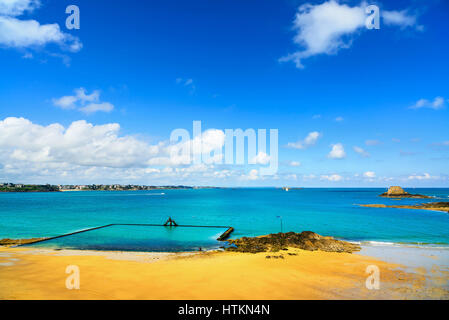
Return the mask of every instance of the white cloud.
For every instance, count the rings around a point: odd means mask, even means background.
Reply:
[[[335,119],[336,122],[340,122],[344,121],[344,118],[340,116],[336,118]]]
[[[241,179],[244,180],[252,180],[250,181],[258,180],[260,177],[258,171],[259,170],[253,169],[246,175],[242,175]]]
[[[49,163],[66,163],[74,165],[87,166],[120,167],[124,168],[136,166],[144,167],[149,158],[157,155],[160,151],[158,146],[152,146],[131,136],[119,136],[120,125],[115,123],[103,125],[92,125],[83,120],[73,122],[67,129],[58,123],[45,126],[41,126],[23,118],[7,118],[0,122],[0,150],[4,161],[4,156],[11,161],[19,161]]]
[[[231,177],[232,175],[232,171],[228,170],[221,170],[219,171],[215,171],[213,174],[214,177],[222,179]]]
[[[222,163],[223,155],[221,151],[225,141],[225,134],[222,130],[214,129],[208,129],[199,136],[197,136],[192,139],[167,146],[168,157],[166,156],[150,160],[152,164],[168,164],[173,165],[186,164],[190,164],[192,160],[190,154],[187,155],[182,152],[189,149],[192,155],[202,155],[204,161],[206,156],[208,164],[217,163]],[[200,148],[195,148],[192,146],[200,146]]]
[[[50,43],[58,44],[62,49],[74,52],[81,50],[82,44],[78,38],[66,33],[62,32],[58,24],[41,24],[35,20],[21,20],[16,17],[28,12],[31,12],[40,5],[40,1],[26,0],[0,0],[0,44],[7,47],[18,48],[43,47]]]
[[[81,111],[87,114],[91,114],[99,111],[106,112],[111,112],[114,108],[114,107],[111,103],[105,102],[103,103],[94,103],[88,104],[85,106],[79,109]]]
[[[421,99],[417,101],[414,105],[409,108],[411,109],[415,109],[428,108],[432,109],[437,110],[443,109],[445,105],[445,99],[442,97],[437,97],[432,101],[430,101],[426,99]]]
[[[424,175],[420,175],[414,174],[409,176],[408,179],[411,180],[425,180],[438,179],[438,177],[432,176],[430,174],[426,173],[422,174]]]
[[[78,100],[78,98],[74,96],[63,96],[63,97],[55,99],[52,99],[54,105],[59,107],[63,109],[73,109],[77,106],[75,104]]]
[[[251,163],[256,164],[260,164],[265,165],[269,163],[271,158],[271,157],[264,152],[260,152],[252,159]]]
[[[293,61],[298,68],[303,68],[302,60],[319,54],[335,54],[341,49],[349,48],[355,35],[366,29],[366,20],[367,16],[365,10],[367,5],[364,1],[358,6],[352,7],[334,0],[330,0],[323,3],[315,5],[307,3],[299,7],[293,23],[293,29],[296,33],[292,41],[302,49],[281,58],[280,62]],[[416,19],[412,21],[413,16],[407,15],[405,11],[386,11],[384,18],[385,23],[392,25],[398,25],[402,27],[415,25]]]
[[[397,11],[392,11],[382,10],[381,13],[383,20],[383,22],[387,25],[396,25],[402,27],[411,27],[415,25],[416,25],[416,17],[412,15],[409,15],[407,10]],[[418,30],[422,28],[422,26],[417,26]]]
[[[178,147],[166,141],[155,144],[150,144],[143,140],[130,135],[120,135],[120,125],[116,123],[101,125],[93,125],[83,120],[74,122],[67,127],[57,123],[46,126],[35,124],[26,119],[10,117],[0,121],[0,176],[5,177],[11,181],[36,179],[38,183],[54,181],[58,183],[66,181],[85,183],[87,181],[122,181],[127,184],[132,180],[140,180],[150,176],[152,180],[164,181],[173,183],[185,179],[185,183],[192,185],[195,181],[208,181],[212,178],[240,177],[242,175],[233,170],[215,168],[213,164],[194,164],[185,165],[175,159],[171,159],[171,148]],[[222,130],[208,130],[202,133],[202,140],[203,152],[211,150],[218,146],[223,146],[224,140]],[[246,180],[255,180],[259,177],[258,170],[249,172]],[[185,143],[192,144],[193,139]]]
[[[292,167],[297,167],[301,166],[301,163],[297,161],[291,161],[287,164]]]
[[[382,143],[378,140],[374,140],[376,139],[372,140],[366,140],[365,143],[367,146],[374,146],[379,145]]]
[[[91,114],[99,111],[104,112],[110,112],[114,109],[114,105],[108,102],[100,102],[100,93],[97,89],[90,94],[88,94],[84,88],[74,89],[75,95],[69,96],[64,96],[60,98],[56,98],[52,99],[54,105],[63,109],[76,109],[87,114]]]
[[[353,149],[355,152],[359,154],[363,157],[370,157],[370,154],[362,148],[357,146],[354,146]]]
[[[85,89],[84,88],[80,88],[74,90],[76,94],[77,99],[84,103],[85,102],[94,102],[99,101],[100,96],[100,92],[98,90],[94,90],[92,94],[87,94]]]
[[[312,132],[310,132],[304,140],[292,143],[293,142],[288,143],[287,147],[293,148],[296,149],[306,149],[307,147],[315,145],[318,140],[322,135],[322,134],[316,131]]]
[[[25,11],[29,12],[33,12],[32,11],[40,6],[40,1],[38,0],[0,0],[0,15],[14,16],[18,16],[23,14]]]
[[[368,172],[364,172],[363,176],[366,178],[370,178],[371,179],[376,177],[376,176],[375,172],[371,171],[366,171]]]
[[[335,174],[331,174],[333,175],[321,175],[320,178],[322,180],[327,180],[333,182],[338,182],[343,180],[343,177],[341,175]]]
[[[342,159],[346,157],[346,154],[343,146],[341,143],[337,143],[332,145],[332,148],[328,155],[328,158],[335,159]]]

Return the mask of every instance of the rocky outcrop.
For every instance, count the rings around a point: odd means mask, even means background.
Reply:
[[[4,239],[0,239],[0,246],[8,246],[26,244],[31,243],[42,240],[47,239],[45,238],[40,238],[22,239],[10,239],[6,238]]]
[[[371,204],[359,205],[363,207],[382,208],[392,208],[413,209],[420,209],[427,210],[440,211],[444,211],[449,213],[449,202],[434,202],[430,203],[426,203],[417,205],[395,205],[375,204]]]
[[[423,195],[415,194],[411,194],[407,192],[406,192],[399,186],[393,186],[389,188],[388,191],[380,195],[381,197],[400,198],[431,198],[433,197]]]
[[[359,246],[345,241],[336,240],[332,237],[326,237],[310,231],[305,231],[301,233],[290,232],[286,233],[269,234],[265,236],[255,237],[245,237],[238,239],[228,240],[230,246],[225,249],[228,251],[245,252],[254,253],[271,251],[272,252],[277,252],[292,247],[310,251],[319,250],[329,252],[346,252],[350,253],[361,250]]]

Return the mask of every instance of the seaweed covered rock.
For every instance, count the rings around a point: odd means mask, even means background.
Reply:
[[[265,252],[269,251],[274,252],[290,247],[311,251],[319,250],[329,252],[346,252],[350,253],[361,250],[359,246],[345,241],[336,240],[332,237],[326,237],[310,231],[305,231],[301,233],[290,232],[286,233],[269,234],[265,236],[255,237],[244,237],[237,239],[228,240],[229,246],[226,250],[231,251],[255,253],[260,252]]]
[[[27,244],[42,240],[46,239],[44,238],[40,238],[22,239],[12,239],[7,238],[3,239],[0,239],[0,246],[9,246],[16,245]]]

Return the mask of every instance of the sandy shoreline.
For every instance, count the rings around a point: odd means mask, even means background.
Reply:
[[[180,253],[116,252],[36,249],[5,247],[0,249],[0,299],[267,299],[449,299],[447,283],[449,273],[447,269],[436,266],[432,272],[415,272],[416,268],[409,270],[405,266],[358,254],[341,253],[313,252],[291,248],[287,251],[257,254],[225,252]],[[68,265],[78,266],[80,271],[80,290],[67,290],[65,283],[68,276],[65,271]],[[380,269],[380,290],[368,290],[365,284],[367,277],[366,268],[372,264]]]

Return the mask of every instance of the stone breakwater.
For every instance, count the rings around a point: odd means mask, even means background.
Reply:
[[[362,249],[358,245],[344,241],[334,239],[333,237],[323,236],[310,231],[304,231],[300,233],[293,232],[272,234],[258,237],[244,237],[237,239],[233,239],[226,241],[231,245],[225,249],[229,251],[254,253],[263,252],[277,252],[281,250],[285,250],[289,247],[299,248],[303,250],[314,251],[319,250],[327,252],[344,252],[351,253]]]

